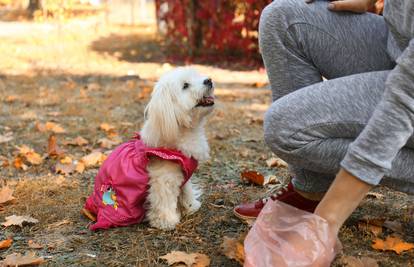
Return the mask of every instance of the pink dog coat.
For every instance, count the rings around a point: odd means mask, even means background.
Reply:
[[[151,148],[146,146],[140,139],[139,133],[135,138],[128,142],[122,144],[115,149],[104,162],[99,171],[95,179],[94,191],[88,198],[84,206],[85,209],[95,214],[97,218],[97,222],[90,227],[91,230],[104,229],[119,226],[125,226],[141,222],[145,216],[145,211],[144,204],[149,186],[148,182],[149,180],[147,169],[147,165],[149,161],[149,156],[154,156],[175,162],[181,165],[184,177],[183,185],[188,181],[197,167],[198,162],[193,158],[189,158],[179,151],[163,148]]]

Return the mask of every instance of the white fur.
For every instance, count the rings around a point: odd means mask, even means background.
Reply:
[[[204,96],[213,94],[213,89],[209,89],[203,82],[207,77],[199,75],[194,69],[185,67],[175,69],[161,77],[155,86],[150,100],[145,110],[146,119],[141,134],[142,139],[146,145],[153,147],[165,147],[179,150],[187,156],[196,158],[199,162],[209,159],[209,148],[204,129],[207,115],[211,113],[213,107],[196,107],[198,101]],[[190,214],[197,211],[201,205],[198,198],[202,193],[189,181],[181,188],[184,177],[180,166],[175,163],[157,158],[151,158],[148,167],[150,189],[147,199],[148,208],[147,217],[151,226],[167,230],[174,229],[179,222],[182,214]],[[183,89],[184,82],[190,85],[187,89]]]

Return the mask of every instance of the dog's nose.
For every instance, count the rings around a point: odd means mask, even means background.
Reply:
[[[203,83],[205,85],[211,88],[213,86],[211,78],[208,78],[204,80]]]

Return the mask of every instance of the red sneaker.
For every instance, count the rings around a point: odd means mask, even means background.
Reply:
[[[280,191],[269,197],[273,200],[278,200],[293,206],[299,209],[307,211],[313,213],[320,201],[315,201],[307,199],[302,196],[294,190],[292,183],[288,183],[290,184],[283,186]],[[244,203],[237,206],[232,210],[235,216],[243,220],[255,220],[266,203],[269,198],[265,198],[259,200],[255,202],[248,203]]]

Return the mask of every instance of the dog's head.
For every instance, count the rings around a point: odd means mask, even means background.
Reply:
[[[143,131],[147,133],[151,132],[151,137],[146,139],[148,145],[155,146],[161,145],[174,144],[179,136],[181,130],[186,129],[197,128],[203,122],[205,117],[213,110],[214,102],[214,86],[212,80],[206,76],[201,75],[194,69],[187,67],[179,67],[163,75],[156,84],[152,93],[151,98],[145,110],[145,123]]]

